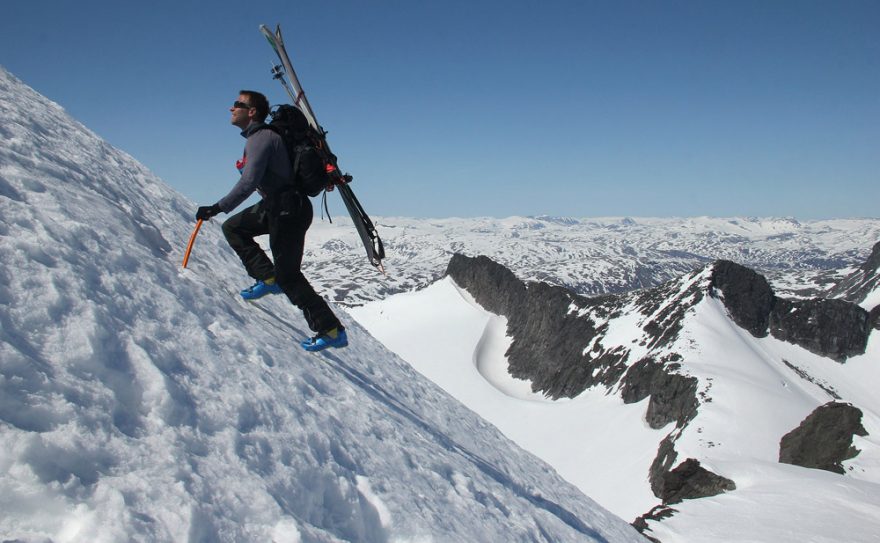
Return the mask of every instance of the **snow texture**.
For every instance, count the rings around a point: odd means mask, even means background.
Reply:
[[[322,355],[304,353],[296,342],[309,333],[300,314],[281,295],[252,304],[241,301],[236,291],[250,282],[213,221],[202,228],[187,271],[179,266],[196,208],[123,152],[113,148],[0,67],[0,408],[0,540],[29,542],[228,541],[320,542],[641,541],[641,537],[625,522],[611,514],[398,358],[340,310],[352,343],[349,348]]]

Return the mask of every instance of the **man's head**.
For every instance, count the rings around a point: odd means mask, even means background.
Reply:
[[[263,122],[268,115],[269,111],[269,106],[268,101],[264,95],[255,91],[243,90],[239,92],[239,96],[230,109],[232,116],[231,121],[233,125],[237,126],[243,130],[252,122]]]

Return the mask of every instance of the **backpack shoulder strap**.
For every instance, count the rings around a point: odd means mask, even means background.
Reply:
[[[300,160],[302,153],[302,146],[296,146],[294,149],[294,154],[295,154],[292,166],[291,178],[295,180],[299,170]]]

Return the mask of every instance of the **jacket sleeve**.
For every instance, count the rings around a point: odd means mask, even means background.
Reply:
[[[272,150],[271,138],[274,133],[270,130],[260,130],[251,135],[247,140],[245,148],[246,163],[239,180],[226,196],[220,199],[217,204],[224,212],[229,213],[241,204],[257,189],[267,172]]]

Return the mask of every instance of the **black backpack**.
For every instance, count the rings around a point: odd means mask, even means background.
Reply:
[[[323,138],[319,132],[309,124],[301,110],[291,105],[283,104],[275,107],[271,114],[271,121],[267,126],[281,136],[291,161],[293,183],[298,191],[311,197],[316,197],[326,189],[331,190],[337,182],[338,171],[335,166],[336,157],[327,151]]]

